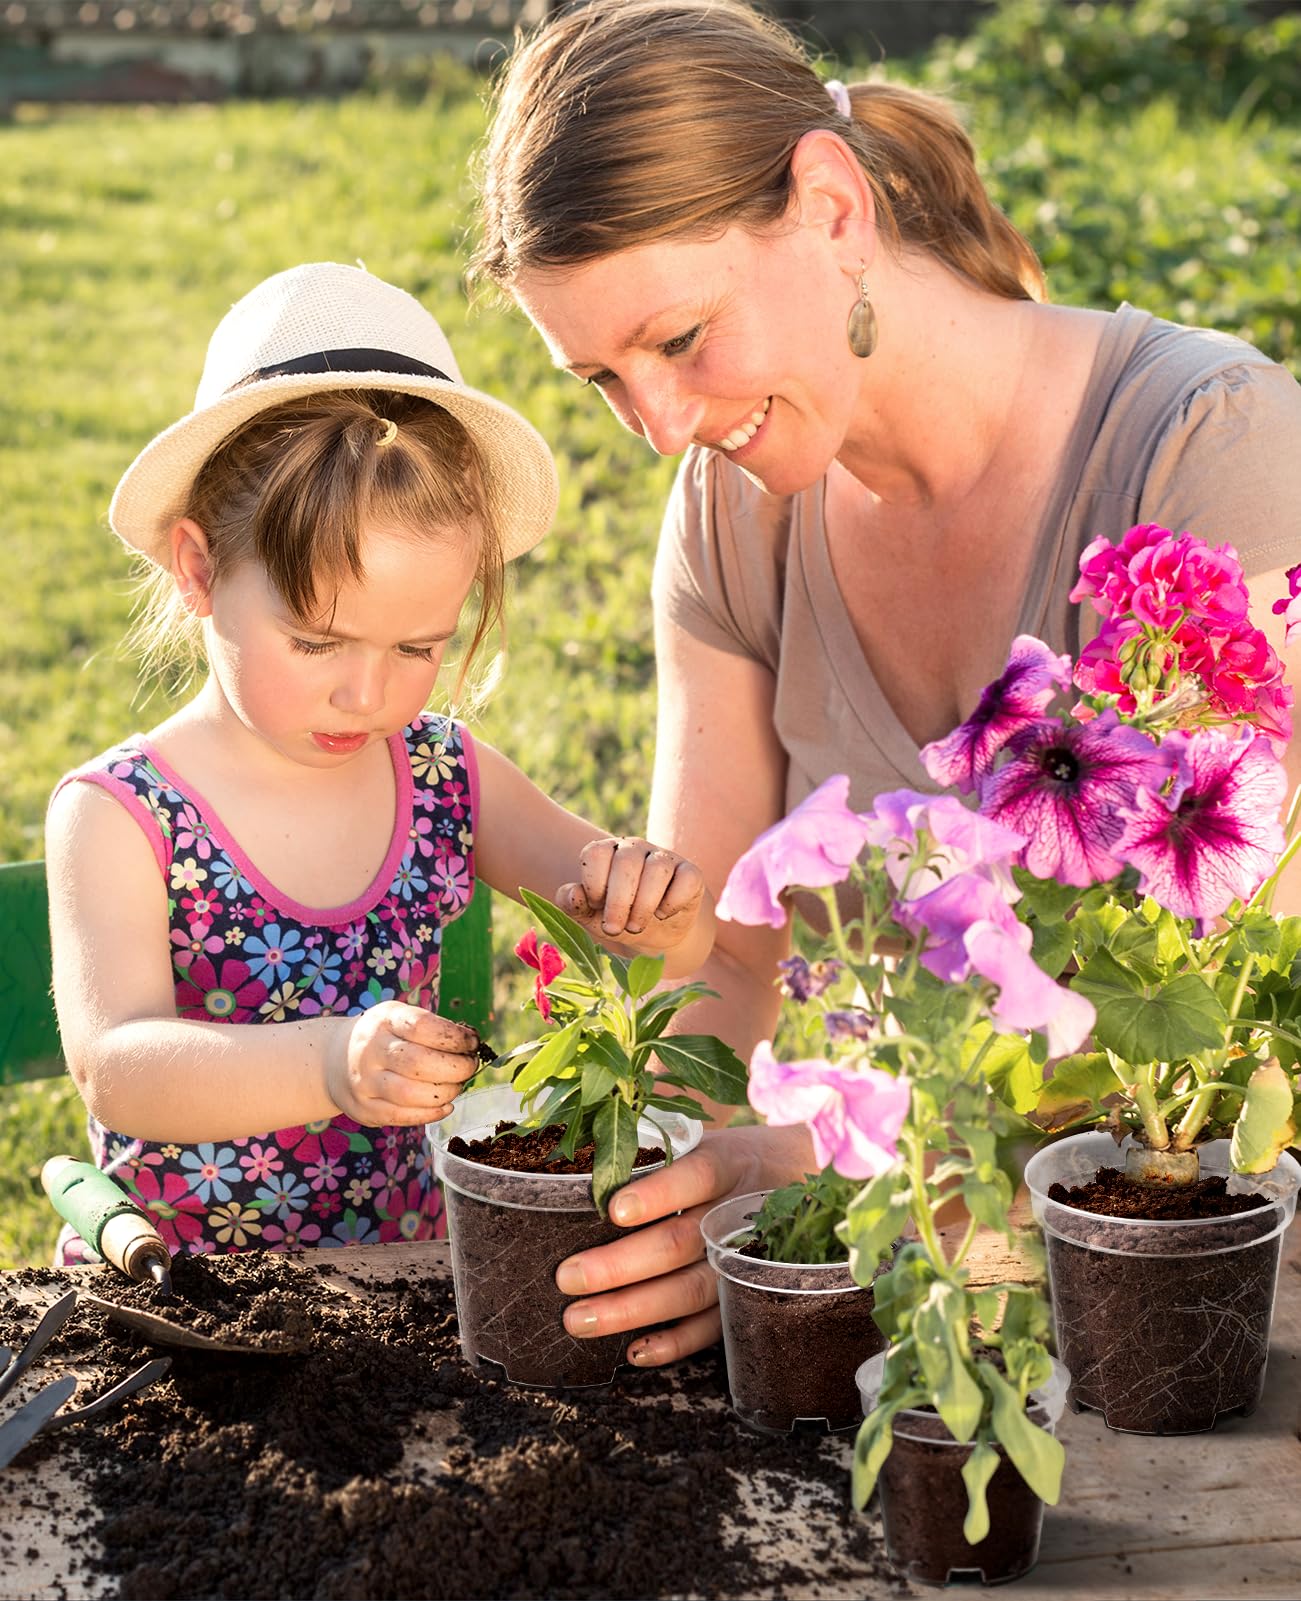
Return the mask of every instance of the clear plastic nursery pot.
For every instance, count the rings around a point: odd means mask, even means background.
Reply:
[[[509,1085],[496,1085],[462,1095],[447,1118],[429,1126],[437,1173],[443,1184],[461,1345],[466,1359],[478,1369],[493,1364],[520,1385],[557,1388],[609,1384],[623,1360],[630,1333],[577,1340],[563,1327],[563,1310],[571,1299],[556,1287],[555,1270],[566,1256],[609,1242],[629,1232],[601,1219],[593,1201],[591,1175],[517,1172],[486,1166],[449,1152],[448,1143],[457,1136],[467,1141],[492,1137],[500,1121],[517,1122],[523,1113],[520,1097]],[[642,1146],[663,1146],[666,1135],[675,1156],[691,1150],[701,1138],[701,1124],[679,1115],[658,1110],[638,1126]],[[636,1170],[643,1175],[664,1164],[658,1162]]]
[[[865,1356],[882,1348],[885,1341],[874,1323],[872,1290],[854,1283],[847,1264],[808,1265],[771,1262],[741,1253],[753,1219],[769,1192],[756,1192],[729,1199],[706,1214],[701,1225],[709,1261],[717,1273],[729,1388],[733,1409],[742,1420],[761,1430],[788,1433],[797,1423],[815,1422],[830,1430],[852,1427],[859,1419],[859,1402],[853,1374]]]
[[[961,1472],[974,1446],[956,1442],[936,1413],[905,1408],[893,1418],[893,1445],[877,1481],[887,1555],[899,1571],[914,1582],[938,1585],[960,1582],[989,1585],[1015,1580],[1029,1571],[1037,1561],[1045,1505],[1023,1479],[999,1446],[1000,1463],[986,1489],[991,1526],[985,1538],[973,1546],[962,1535],[969,1497]],[[1064,1409],[1071,1376],[1061,1362],[1053,1358],[1053,1375],[1045,1385],[1032,1391],[1028,1417],[1053,1433]],[[860,1366],[856,1378],[864,1417],[876,1407],[887,1353],[881,1352]]]
[[[1072,1188],[1089,1183],[1100,1168],[1124,1168],[1126,1147],[1103,1132],[1070,1136],[1040,1150],[1028,1162],[1025,1175],[1035,1217],[1044,1231],[1058,1351],[1073,1376],[1072,1404],[1100,1411],[1110,1429],[1156,1434],[1208,1431],[1222,1415],[1253,1411],[1263,1387],[1283,1233],[1295,1213],[1301,1166],[1286,1153],[1267,1174],[1241,1175],[1232,1171],[1227,1140],[1199,1146],[1202,1176],[1225,1175],[1229,1193],[1261,1195],[1260,1206],[1229,1216],[1163,1222],[1111,1217],[1085,1211],[1053,1197],[1053,1186]]]

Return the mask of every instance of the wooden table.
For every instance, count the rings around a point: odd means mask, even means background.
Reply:
[[[1110,1433],[1095,1414],[1065,1414],[1059,1431],[1068,1456],[1062,1503],[1047,1513],[1039,1565],[1028,1577],[999,1593],[1019,1601],[1085,1601],[1096,1596],[1191,1601],[1228,1596],[1273,1601],[1301,1596],[1301,1228],[1286,1236],[1264,1400],[1252,1418],[1227,1420],[1211,1434],[1159,1439]],[[48,1515],[33,1512],[58,1493],[74,1517],[84,1495],[54,1451],[26,1471],[20,1461],[0,1475],[0,1601],[56,1596],[76,1601],[113,1595],[113,1588],[94,1588],[66,1566],[68,1558]],[[749,1487],[769,1521],[767,1549],[756,1549],[754,1579],[746,1597],[760,1598],[777,1593],[766,1577],[771,1562],[792,1562],[809,1577],[799,1601],[860,1601],[868,1592],[863,1585],[826,1584],[822,1554],[835,1528],[836,1509],[816,1496],[791,1498],[786,1483]],[[444,1245],[361,1247],[346,1254],[348,1274],[361,1278],[448,1271]],[[996,1246],[982,1253],[980,1278],[994,1281],[1007,1275],[1009,1262]],[[852,1435],[828,1438],[822,1449],[844,1461],[846,1496]],[[430,1420],[431,1448],[455,1426],[452,1418]],[[15,1288],[12,1275],[0,1275],[0,1287]],[[782,1501],[787,1509],[774,1519],[772,1507]]]

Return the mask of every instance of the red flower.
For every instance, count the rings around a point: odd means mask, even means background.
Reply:
[[[531,928],[515,947],[515,954],[527,965],[537,971],[538,976],[535,982],[535,1001],[539,1012],[544,1021],[551,1021],[551,1004],[545,992],[546,986],[562,972],[566,965],[558,950],[554,945],[544,942],[539,946],[536,932]]]

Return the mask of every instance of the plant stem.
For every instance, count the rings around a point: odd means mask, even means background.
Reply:
[[[1171,1144],[1170,1134],[1156,1099],[1155,1089],[1151,1080],[1139,1078],[1134,1087],[1134,1100],[1140,1114],[1149,1146],[1155,1150],[1164,1150]]]

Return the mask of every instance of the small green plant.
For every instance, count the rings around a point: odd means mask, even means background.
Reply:
[[[517,945],[516,954],[537,972],[533,1004],[548,1029],[498,1058],[497,1066],[511,1066],[513,1084],[528,1110],[519,1129],[563,1125],[554,1155],[571,1158],[585,1144],[594,1143],[593,1198],[600,1214],[606,1217],[609,1198],[630,1178],[640,1142],[638,1124],[644,1118],[654,1125],[657,1110],[702,1120],[708,1115],[699,1102],[681,1091],[693,1090],[719,1104],[740,1105],[746,1102],[746,1068],[733,1051],[712,1035],[665,1034],[669,1024],[684,1006],[713,992],[697,981],[657,990],[664,958],[639,956],[628,960],[602,950],[582,928],[550,902],[524,889],[521,898],[550,941],[540,941],[532,929]],[[665,1161],[673,1160],[671,1140],[663,1133]]]

